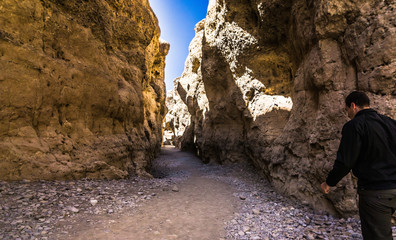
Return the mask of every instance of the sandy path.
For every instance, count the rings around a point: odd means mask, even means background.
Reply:
[[[157,196],[153,199],[146,202],[135,210],[132,214],[118,215],[107,217],[94,226],[87,226],[81,225],[73,235],[73,239],[147,239],[220,239],[225,238],[225,222],[230,221],[236,208],[235,198],[233,194],[235,190],[231,185],[206,177],[201,167],[202,163],[196,157],[189,153],[179,151],[173,148],[163,148],[161,156],[156,160],[160,162],[159,166],[166,166],[166,171],[183,172],[187,177],[182,181],[177,184],[177,191],[159,191]],[[161,168],[156,171],[162,172]]]

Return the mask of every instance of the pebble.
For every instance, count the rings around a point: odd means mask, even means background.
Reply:
[[[77,213],[81,211],[75,207],[68,207],[68,210],[74,213]]]
[[[177,186],[173,186],[172,191],[175,192],[179,192],[179,188]]]
[[[92,206],[95,206],[98,202],[98,200],[92,199],[91,198],[90,202]]]
[[[258,209],[254,209],[252,210],[253,214],[258,215],[260,214],[260,210]]]

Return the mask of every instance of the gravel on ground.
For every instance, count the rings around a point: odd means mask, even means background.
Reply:
[[[165,194],[175,193],[176,197],[185,190],[182,184],[193,178],[211,179],[227,185],[232,189],[233,212],[223,224],[224,236],[220,239],[344,239],[362,239],[359,220],[355,218],[336,218],[324,212],[315,211],[307,205],[276,192],[265,178],[256,173],[255,169],[248,164],[237,163],[220,166],[215,164],[204,164],[197,162],[196,157],[189,153],[180,154],[179,150],[167,147],[163,148],[161,156],[153,162],[153,179],[149,179],[134,177],[122,180],[92,180],[88,179],[73,181],[40,181],[0,182],[0,239],[24,240],[43,239],[73,239],[71,233],[83,226],[101,225],[104,221],[115,223],[119,218],[133,217],[137,210],[149,205],[158,198]],[[191,158],[195,169],[183,167]]]

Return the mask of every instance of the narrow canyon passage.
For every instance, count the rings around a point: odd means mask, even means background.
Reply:
[[[65,1],[57,0],[0,0],[0,240],[107,239],[261,239],[362,239],[356,203],[356,179],[348,175],[328,196],[322,193],[320,185],[333,165],[342,134],[343,125],[349,120],[345,111],[345,97],[353,90],[365,91],[372,101],[371,107],[382,114],[396,118],[396,52],[395,1],[217,0],[168,2],[149,0],[120,1],[116,0]],[[201,157],[169,147],[160,148],[164,143],[195,151]],[[199,18],[179,6],[192,6],[194,12],[203,11]],[[162,24],[169,25],[175,32],[169,40]],[[179,68],[175,76],[169,75],[168,66]],[[180,52],[181,60],[173,60],[176,52]],[[180,44],[181,40],[191,41],[189,45]],[[164,21],[159,16],[169,11]],[[183,29],[192,21],[196,25]],[[176,21],[178,15],[184,20]]]

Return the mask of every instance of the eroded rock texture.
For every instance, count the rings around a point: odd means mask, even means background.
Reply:
[[[162,139],[162,122],[165,112],[164,60],[169,48],[169,44],[159,42],[160,32],[157,19],[146,0],[123,1],[103,0],[74,1],[42,0],[19,1],[15,0],[1,0],[0,6],[0,180],[37,179],[121,178],[135,173],[146,175],[146,171],[155,155],[159,152]]]
[[[167,91],[166,104],[168,111],[166,115],[165,114],[164,131],[163,142],[167,145],[174,145],[181,149],[181,139],[186,129],[190,124],[191,116],[189,112],[187,107],[181,99],[177,91],[173,90]]]
[[[348,120],[344,112],[344,97],[350,92],[357,89],[367,92],[372,100],[372,107],[392,117],[396,118],[396,26],[395,1],[342,0],[270,0],[210,0],[206,19],[196,25],[196,35],[190,46],[190,54],[186,62],[185,70],[175,87],[192,115],[191,124],[184,136],[183,144],[195,149],[205,162],[213,161],[220,162],[251,160],[269,179],[278,190],[310,204],[317,208],[344,215],[352,215],[356,213],[354,182],[351,176],[346,177],[332,194],[325,198],[320,190],[320,183],[324,180],[334,161],[339,142],[342,125]]]

